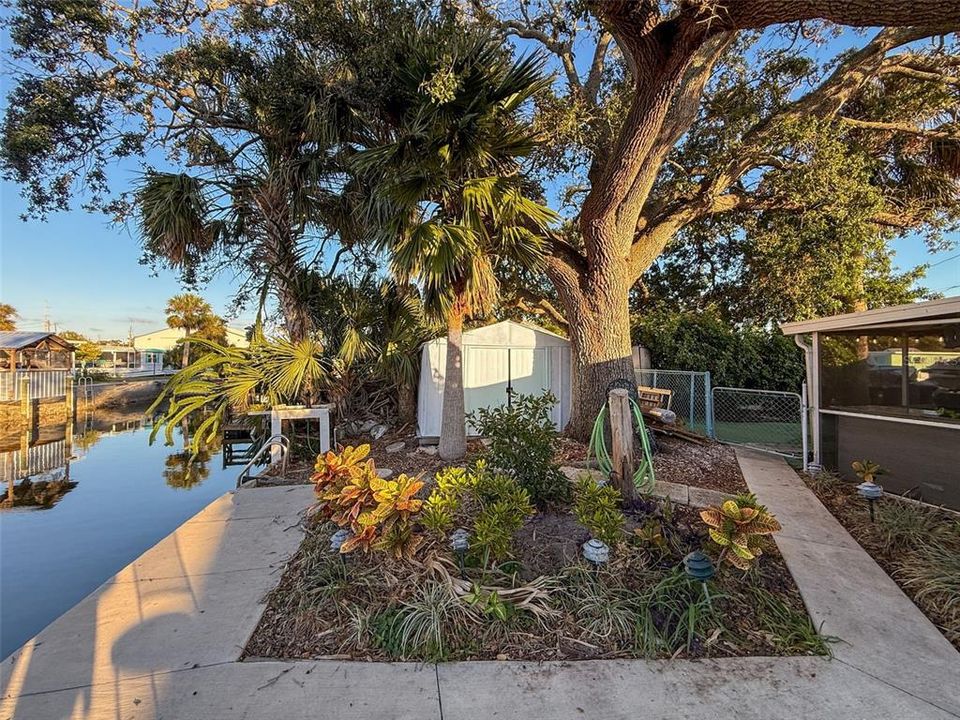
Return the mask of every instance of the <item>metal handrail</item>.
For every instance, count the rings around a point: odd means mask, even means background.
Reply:
[[[92,400],[92,377],[82,373],[76,380],[76,385],[82,398],[87,401]]]
[[[281,473],[285,473],[287,465],[287,457],[289,452],[290,444],[289,439],[281,433],[270,437],[264,442],[243,468],[238,476],[237,483],[238,488],[245,482],[250,479],[248,475],[251,469],[266,451],[270,450],[272,452],[274,446],[280,446],[281,468]]]

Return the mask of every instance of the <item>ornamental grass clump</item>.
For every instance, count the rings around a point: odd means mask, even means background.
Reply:
[[[765,506],[760,505],[753,494],[744,494],[724,502],[718,507],[710,507],[700,512],[700,517],[707,526],[710,539],[721,548],[719,561],[725,560],[733,566],[743,570],[748,570],[756,559],[763,553],[760,543],[762,537],[781,530],[781,525]]]

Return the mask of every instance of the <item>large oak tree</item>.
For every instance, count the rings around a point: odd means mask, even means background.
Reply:
[[[569,322],[574,361],[574,410],[569,431],[585,435],[612,379],[632,376],[628,292],[684,228],[737,211],[777,208],[801,214],[808,209],[795,193],[778,192],[777,183],[763,180],[792,163],[803,164],[807,158],[792,152],[810,120],[822,123],[821,131],[855,140],[869,135],[880,167],[885,154],[924,156],[921,169],[937,164],[956,171],[960,136],[957,121],[958,57],[941,38],[960,28],[960,3],[955,0],[916,2],[891,1],[861,2],[739,0],[662,3],[645,0],[606,0],[582,5],[538,0],[497,4],[473,2],[472,15],[523,41],[538,43],[556,56],[561,72],[560,87],[540,104],[538,122],[560,141],[544,164],[545,174],[585,167],[569,194],[576,209],[569,227],[555,236],[547,271]],[[732,59],[749,58],[749,41],[765,29],[780,25],[801,39],[822,21],[836,26],[873,27],[868,40],[840,55],[815,86],[780,85],[761,54],[751,57],[756,66],[752,87],[766,90],[765,101],[738,108],[716,104],[715,83],[721,68],[728,73]],[[902,178],[888,177],[877,167],[878,204],[871,220],[879,225],[906,228],[936,221],[944,206],[957,206],[955,181],[934,204],[905,190]],[[915,84],[932,85],[946,93],[949,110],[926,115],[927,107],[891,107],[889,103],[862,103],[867,87],[882,96],[887,84],[908,80]],[[779,60],[796,62],[798,54],[782,53]],[[577,59],[588,49],[589,63]]]

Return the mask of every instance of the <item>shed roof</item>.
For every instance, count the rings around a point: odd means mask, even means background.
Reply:
[[[810,332],[890,329],[917,326],[921,327],[940,324],[960,322],[960,296],[956,296],[923,302],[913,303],[859,312],[836,315],[807,321],[794,322],[781,324],[780,328],[786,335],[796,335]]]
[[[45,340],[49,339],[55,344],[59,345],[68,350],[73,348],[68,342],[54,333],[46,332],[12,331],[0,331],[0,349],[9,350],[19,350],[33,346]]]
[[[463,331],[463,345],[489,345],[504,346],[563,345],[569,344],[569,339],[533,323],[505,320]],[[424,343],[446,343],[446,336],[442,335]],[[541,340],[534,343],[530,342],[530,338],[540,336]]]

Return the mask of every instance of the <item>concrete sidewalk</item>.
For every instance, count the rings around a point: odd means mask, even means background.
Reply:
[[[16,717],[118,717],[115,700],[131,681],[147,679],[157,698],[177,671],[235,662],[263,612],[263,596],[278,582],[283,566],[302,540],[297,517],[312,500],[312,487],[299,486],[230,493],[220,497],[50,625],[3,664],[0,718]],[[30,698],[49,693],[44,714],[24,713]]]
[[[237,658],[262,613],[264,594],[278,582],[282,565],[300,544],[299,515],[313,500],[308,486],[244,489],[218,499],[41,633],[3,665],[0,719],[123,718],[339,720],[379,718],[453,719],[500,718],[708,718],[730,716],[741,720],[781,718],[869,718],[873,720],[934,720],[960,717],[950,699],[958,685],[936,689],[918,682],[891,682],[871,665],[861,668],[858,657],[871,658],[884,669],[883,655],[915,664],[923,643],[900,654],[900,635],[890,642],[881,631],[857,634],[855,625],[842,625],[839,605],[855,603],[845,592],[876,593],[853,583],[820,600],[818,586],[830,577],[830,567],[817,573],[802,566],[802,556],[789,549],[808,521],[818,536],[830,524],[805,502],[794,502],[790,493],[799,493],[776,463],[741,457],[750,484],[784,521],[787,563],[798,563],[799,583],[811,610],[832,619],[824,630],[853,638],[850,654],[837,661],[814,658],[747,658],[704,661],[591,661],[572,663],[475,662],[434,665],[323,661],[238,663]],[[957,657],[929,638],[931,655],[922,657],[927,671],[943,684],[960,668]],[[912,605],[898,609],[904,633],[918,632],[924,618]],[[855,550],[839,534],[835,540],[850,554]],[[913,668],[906,677],[923,677],[922,668]]]
[[[785,561],[798,586],[811,617],[825,635],[836,635],[843,641],[833,646],[835,659],[944,711],[960,716],[960,654],[842,526],[781,458],[755,451],[737,449],[737,456],[745,479],[752,492],[778,517],[784,529],[774,537]]]

